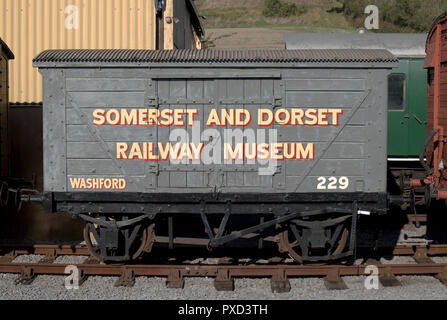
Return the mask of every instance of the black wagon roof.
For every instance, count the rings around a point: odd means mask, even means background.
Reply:
[[[48,50],[41,53],[33,60],[35,66],[47,63],[326,63],[393,63],[397,62],[396,57],[386,50],[375,49],[371,50],[356,49],[312,50],[220,50],[213,49],[199,50],[121,50],[117,49],[109,50]]]
[[[5,52],[6,56],[9,60],[11,60],[15,59],[15,57],[13,53],[6,43],[0,38],[0,45],[4,52]]]

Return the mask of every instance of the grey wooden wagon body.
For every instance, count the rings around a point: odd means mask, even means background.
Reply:
[[[44,81],[44,190],[50,192],[71,192],[70,178],[107,177],[125,178],[129,184],[124,192],[173,193],[206,193],[210,192],[231,193],[255,192],[260,193],[304,193],[327,192],[327,189],[318,189],[318,177],[347,177],[350,185],[345,189],[333,189],[334,192],[386,193],[387,108],[387,77],[396,60],[388,53],[380,50],[326,50],[307,51],[257,52],[184,51],[159,53],[143,51],[131,53],[108,51],[92,53],[81,51],[68,54],[63,51],[43,52],[33,64],[40,68]],[[266,141],[269,141],[269,129],[277,130],[277,142],[315,143],[315,161],[286,161],[276,164],[277,170],[273,175],[261,174],[259,169],[268,165],[259,163],[231,165],[224,163],[179,164],[168,161],[155,163],[140,161],[120,161],[116,159],[116,142],[167,142],[175,127],[94,126],[92,111],[99,108],[105,109],[166,108],[194,108],[199,110],[198,118],[202,132],[207,129],[206,122],[212,109],[246,108],[255,118],[249,126],[241,129],[265,129]],[[338,108],[343,110],[339,126],[283,126],[275,124],[267,128],[257,128],[256,113],[259,108],[274,110],[281,108]],[[228,126],[224,128],[214,127],[223,141],[225,129],[239,129]],[[192,136],[192,128],[187,127],[188,134]]]
[[[219,246],[239,238],[290,222],[303,229],[302,254],[305,259],[316,261],[341,256],[349,232],[351,236],[345,256],[354,253],[356,216],[360,213],[384,213],[387,209],[387,78],[398,60],[386,50],[299,50],[279,51],[189,50],[165,51],[116,50],[65,50],[42,52],[33,62],[43,76],[44,90],[43,120],[44,156],[44,206],[49,212],[66,211],[81,217],[93,226],[99,217],[124,217],[119,225],[103,222],[100,226],[110,231],[103,237],[98,235],[103,259],[107,251],[116,247],[120,230],[148,218],[200,215],[210,240],[210,246]],[[112,121],[95,123],[95,111],[128,110],[197,110],[194,126],[177,127],[173,126],[112,125]],[[315,151],[299,159],[270,162],[244,160],[240,163],[225,163],[225,141],[231,144],[252,142],[254,136],[257,144],[272,143],[312,145]],[[193,162],[125,160],[129,150],[119,153],[118,143],[130,145],[152,143],[157,154],[160,145],[179,141],[204,143],[204,150],[213,156]],[[285,120],[286,112],[314,110],[316,114],[329,110],[340,110],[338,123],[334,115],[321,118],[319,124],[295,125],[275,122],[267,126],[259,126],[258,112],[261,108],[276,114],[280,109]],[[206,125],[212,110],[224,110],[247,110],[253,120],[245,127]],[[126,182],[124,188],[112,190],[95,185],[79,188],[72,184],[75,179],[113,179]],[[227,234],[228,222],[233,215],[253,215],[256,220],[246,220],[245,229]],[[306,243],[319,249],[339,243],[340,249],[329,251],[322,256],[309,257]],[[215,231],[208,215],[222,218]],[[172,221],[169,219],[169,243],[174,244]],[[299,220],[299,218],[323,217],[312,223]]]

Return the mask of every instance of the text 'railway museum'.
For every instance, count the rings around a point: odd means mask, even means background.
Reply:
[[[315,160],[315,144],[291,143],[277,143],[273,141],[269,143],[254,143],[260,140],[265,141],[265,135],[261,138],[257,131],[257,141],[254,132],[251,136],[248,132],[229,132],[232,130],[225,130],[224,136],[223,153],[225,161],[238,160],[275,160],[279,161],[290,160]],[[166,109],[162,110],[154,109],[112,109],[107,111],[103,109],[95,109],[93,113],[93,124],[99,127],[106,125],[119,126],[151,127],[155,126],[164,127],[200,127],[200,122],[196,118],[199,114],[199,109]],[[199,131],[199,136],[194,143],[158,143],[150,142],[138,143],[116,142],[116,149],[117,160],[159,161],[179,161],[188,160],[198,162],[202,161],[207,162],[202,156],[203,151],[210,151],[205,148],[205,144],[200,142],[203,136]],[[276,124],[282,126],[339,126],[340,116],[344,114],[342,109],[280,109],[275,112],[268,109],[257,109],[257,126],[262,127],[271,127]],[[211,109],[206,122],[206,127],[247,127],[253,122],[253,116],[247,109]],[[232,144],[233,138],[237,140],[238,136],[247,136],[250,143],[240,143]],[[220,161],[221,157],[207,157],[215,164]],[[277,140],[274,137],[270,136],[270,140]],[[176,141],[175,137],[171,137],[171,141]]]

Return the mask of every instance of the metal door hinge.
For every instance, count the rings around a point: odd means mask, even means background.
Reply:
[[[283,103],[283,99],[281,97],[277,98],[279,97],[275,97],[273,100],[273,106],[274,108],[281,107],[282,107]]]
[[[149,165],[147,169],[147,173],[150,173],[158,176],[160,172],[159,168],[159,164],[155,164],[157,165]]]
[[[146,104],[147,106],[158,109],[159,107],[159,101],[158,97],[147,97]]]

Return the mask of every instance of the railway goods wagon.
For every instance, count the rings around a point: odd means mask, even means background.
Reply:
[[[9,73],[9,61],[14,59],[14,55],[6,43],[0,38],[0,186],[0,203],[2,207],[6,206],[9,198],[8,178],[9,176],[9,147],[8,124],[8,97],[9,83],[8,79]]]
[[[426,43],[426,51],[427,55],[424,66],[427,71],[428,79],[427,84],[427,137],[420,154],[420,160],[426,171],[426,177],[422,179],[414,179],[409,183],[413,187],[425,187],[425,201],[428,206],[432,199],[443,200],[447,199],[447,173],[445,169],[447,151],[445,146],[447,139],[447,107],[445,93],[447,88],[445,79],[447,75],[446,69],[447,55],[446,39],[445,35],[447,31],[447,12],[436,19],[428,35]],[[426,161],[424,161],[424,155],[426,155]]]
[[[9,167],[8,144],[8,103],[9,99],[8,97],[9,83],[8,79],[9,73],[9,61],[14,59],[14,55],[5,42],[0,38],[0,150],[1,154],[0,169],[0,177],[7,177],[9,174]]]
[[[165,238],[171,247],[179,243],[202,243],[210,248],[233,245],[238,239],[259,237],[259,248],[267,241],[277,242],[280,251],[288,254],[298,262],[328,261],[352,256],[355,248],[355,232],[358,215],[378,215],[387,213],[387,80],[392,68],[397,66],[397,59],[387,50],[309,50],[249,51],[227,50],[51,50],[40,53],[33,62],[43,76],[44,180],[43,204],[47,212],[67,212],[86,221],[84,237],[93,255],[105,261],[120,261],[138,258],[142,253],[150,251],[154,242]]]

